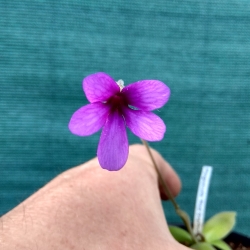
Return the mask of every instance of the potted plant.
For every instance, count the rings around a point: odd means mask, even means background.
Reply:
[[[169,226],[170,231],[176,240],[182,244],[193,249],[202,250],[211,250],[215,249],[230,250],[230,249],[235,250],[250,250],[250,239],[245,236],[232,231],[236,221],[235,219],[237,213],[233,212],[222,212],[215,215],[208,220],[205,224],[201,234],[196,234],[196,241],[192,238],[190,234],[185,227],[181,226]]]

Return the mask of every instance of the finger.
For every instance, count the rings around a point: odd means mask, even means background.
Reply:
[[[180,179],[177,174],[167,161],[166,162],[160,154],[155,150],[151,148],[150,149],[152,154],[154,158],[158,168],[163,178],[163,179],[170,190],[171,194],[174,196],[178,195],[181,189],[181,183]],[[139,157],[148,162],[155,176],[155,178],[159,180],[158,176],[148,152],[146,149],[146,147],[142,145],[137,144],[135,145],[130,146],[130,154]],[[159,182],[159,188],[160,194],[162,199],[168,199],[168,197],[161,184]]]

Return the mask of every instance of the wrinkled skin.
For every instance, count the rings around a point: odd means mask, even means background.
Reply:
[[[144,147],[140,145],[130,146],[129,158],[124,168],[116,172],[111,172],[101,169],[96,158],[80,166],[71,169],[61,174],[37,192],[1,218],[0,231],[0,249],[7,250],[29,250],[43,249],[48,250],[65,249],[86,250],[142,250],[150,250],[154,249],[161,250],[183,250],[188,249],[175,241],[169,233],[162,208],[156,173]],[[164,177],[171,189],[174,195],[178,194],[181,187],[180,180],[169,164],[165,162],[157,152],[153,151],[154,156]]]

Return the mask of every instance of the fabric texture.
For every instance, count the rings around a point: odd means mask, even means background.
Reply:
[[[170,163],[182,178],[183,188],[177,202],[192,216],[199,177],[202,165],[210,165],[214,168],[207,206],[207,218],[220,211],[236,211],[238,215],[236,230],[249,236],[250,215],[249,204],[250,180],[250,43],[249,39],[250,21],[250,2],[246,0],[206,0],[170,1],[161,0],[123,1],[100,0],[94,1],[48,1],[14,1],[0,0],[0,7],[0,149],[0,214],[4,214],[18,204],[61,172],[95,157],[100,133],[87,137],[77,137],[68,131],[68,122],[74,111],[88,103],[82,91],[82,79],[88,75],[97,72],[106,72],[116,80],[123,79],[125,84],[144,79],[156,79],[166,83],[171,89],[170,99],[166,106],[154,112],[164,120],[167,126],[166,136],[161,142],[151,143]],[[165,212],[169,223],[181,223],[170,204],[164,201]],[[140,143],[139,139],[129,133],[129,143]]]

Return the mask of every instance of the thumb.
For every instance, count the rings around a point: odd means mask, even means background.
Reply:
[[[179,193],[181,189],[181,182],[179,177],[177,174],[168,162],[164,160],[160,153],[155,150],[151,148],[150,149],[150,150],[154,159],[158,169],[163,179],[163,180],[169,189],[169,190],[173,196],[177,196]],[[168,197],[162,186],[162,185],[159,180],[159,177],[147,150],[145,146],[141,145],[133,145],[131,146],[130,147],[130,155],[135,155],[142,158],[149,163],[148,167],[152,168],[150,170],[154,176],[156,182],[157,180],[158,182],[160,194],[162,199],[168,199]]]

